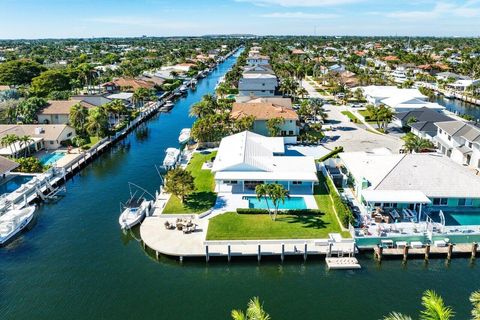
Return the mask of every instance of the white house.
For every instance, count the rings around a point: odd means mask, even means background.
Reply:
[[[238,90],[239,88],[239,96],[246,96],[267,97],[271,97],[275,95],[275,91],[278,85],[278,81],[276,76],[272,74],[268,73],[244,73],[239,81]]]
[[[251,54],[253,55],[249,55],[246,60],[248,65],[252,66],[257,65],[270,65],[270,58],[267,56],[262,55],[258,54]]]
[[[239,133],[223,138],[220,144],[212,169],[216,185],[215,192],[244,193],[252,193],[257,185],[267,183],[277,183],[283,185],[290,193],[305,194],[313,194],[314,185],[318,182],[315,162],[313,157],[303,156],[286,156],[283,137],[267,137],[247,131]]]
[[[461,121],[447,121],[443,122],[437,122],[436,125],[438,129],[437,135],[435,139],[438,148],[440,152],[460,164],[476,169],[480,169],[480,128],[472,124]]]

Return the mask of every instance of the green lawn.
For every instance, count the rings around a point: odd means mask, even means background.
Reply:
[[[366,122],[372,123],[376,123],[376,121],[370,119],[370,112],[366,110],[359,110],[358,112],[364,117]]]
[[[201,213],[211,208],[215,204],[216,198],[216,193],[213,192],[214,188],[214,177],[210,170],[201,170],[203,163],[211,160],[216,154],[216,152],[206,154],[200,153],[195,153],[187,167],[187,170],[191,172],[195,180],[195,192],[187,196],[183,204],[181,202],[179,198],[175,196],[171,196],[162,213],[168,214],[191,213]]]
[[[210,219],[207,236],[207,240],[235,240],[278,239],[297,239],[320,238],[328,238],[328,234],[334,232],[341,233],[344,238],[350,237],[349,232],[342,232],[337,219],[333,210],[333,205],[324,184],[323,177],[321,177],[320,185],[315,188],[315,198],[321,213],[317,214],[295,215],[291,214],[287,215],[278,215],[275,222],[266,214],[240,214],[233,212],[226,213]]]
[[[90,143],[86,144],[84,147],[87,149],[89,149],[94,145],[100,141],[100,137],[96,136],[91,136],[90,139]]]
[[[348,111],[342,111],[341,113],[345,115],[354,122],[357,123],[361,123],[360,119],[357,118],[352,112]]]

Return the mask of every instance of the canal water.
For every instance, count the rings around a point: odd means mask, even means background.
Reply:
[[[434,102],[436,102],[443,106],[445,106],[447,110],[456,113],[460,115],[465,114],[473,116],[476,119],[480,119],[480,106],[469,103],[456,99],[447,99],[442,96],[438,96]]]
[[[128,199],[128,182],[134,182],[152,191],[158,188],[160,181],[153,166],[162,162],[165,149],[176,145],[180,129],[191,126],[194,119],[188,116],[189,107],[206,93],[212,92],[217,81],[236,61],[232,56],[207,78],[200,81],[196,91],[179,100],[170,114],[161,114],[133,133],[121,144],[102,156],[67,184],[67,195],[57,203],[40,206],[34,227],[6,248],[0,249],[0,319],[196,319],[229,319],[231,309],[244,307],[250,297],[259,296],[274,319],[379,319],[393,309],[416,315],[419,309],[421,293],[427,289],[435,289],[456,309],[459,319],[467,319],[470,311],[468,300],[469,293],[480,288],[480,267],[465,259],[454,260],[448,265],[442,260],[432,260],[428,265],[421,261],[409,261],[405,266],[399,261],[385,261],[380,265],[374,263],[370,254],[359,257],[363,268],[357,271],[327,271],[322,259],[297,260],[288,258],[283,264],[277,259],[260,262],[234,260],[229,264],[223,260],[206,263],[202,260],[180,262],[163,257],[158,261],[143,250],[135,235],[123,236],[118,224],[119,201]]]

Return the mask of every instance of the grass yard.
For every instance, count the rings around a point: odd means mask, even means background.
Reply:
[[[269,239],[295,239],[328,238],[329,233],[340,232],[344,238],[350,238],[349,232],[342,232],[333,209],[333,204],[326,189],[323,176],[321,176],[320,185],[315,188],[315,199],[319,208],[322,213],[316,214],[312,214],[296,215],[292,214],[278,215],[276,221],[272,221],[269,215],[265,214],[239,214],[235,212],[226,213],[215,217],[210,220],[207,235],[207,240],[246,240]]]
[[[366,110],[359,110],[358,112],[364,117],[366,122],[371,123],[376,123],[376,121],[375,120],[371,120],[370,117],[370,112]]]
[[[89,149],[94,145],[100,141],[100,137],[96,136],[91,136],[90,138],[90,142],[84,146],[87,149]]]
[[[210,170],[202,170],[202,165],[216,156],[216,152],[206,154],[200,153],[195,153],[187,167],[187,170],[191,172],[194,178],[195,188],[195,192],[187,196],[183,204],[177,196],[171,196],[165,207],[163,213],[168,214],[191,213],[201,213],[211,208],[215,203],[217,195],[214,191],[214,176]]]
[[[348,117],[351,120],[355,123],[361,123],[360,119],[357,118],[352,112],[348,111],[342,111],[341,113]]]

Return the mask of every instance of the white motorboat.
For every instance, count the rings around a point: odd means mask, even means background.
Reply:
[[[186,85],[181,85],[183,86],[180,86],[179,90],[181,93],[185,93],[189,90],[188,89]]]
[[[154,204],[154,200],[148,200],[145,196],[146,194],[154,198],[149,192],[142,188],[132,183],[129,183],[130,197],[126,204],[121,204],[121,213],[119,217],[119,224],[123,230],[129,229],[142,222],[145,217],[150,215],[153,210]],[[132,186],[137,190],[132,194]],[[143,192],[139,195],[137,195],[139,190]]]
[[[3,245],[9,240],[24,229],[33,219],[35,210],[35,206],[29,206],[22,209],[14,209],[10,210],[6,213],[0,217],[0,245]]]
[[[171,100],[167,100],[163,106],[161,106],[160,111],[170,111],[174,106],[174,104]]]
[[[453,92],[449,91],[445,91],[444,93],[444,97],[448,99],[452,99],[455,98],[455,94]]]
[[[177,162],[180,154],[180,150],[175,148],[167,148],[166,151],[166,155],[163,162],[163,166],[168,169],[174,167]]]
[[[180,144],[183,144],[188,142],[191,138],[191,129],[189,128],[185,128],[181,130],[178,140]]]

